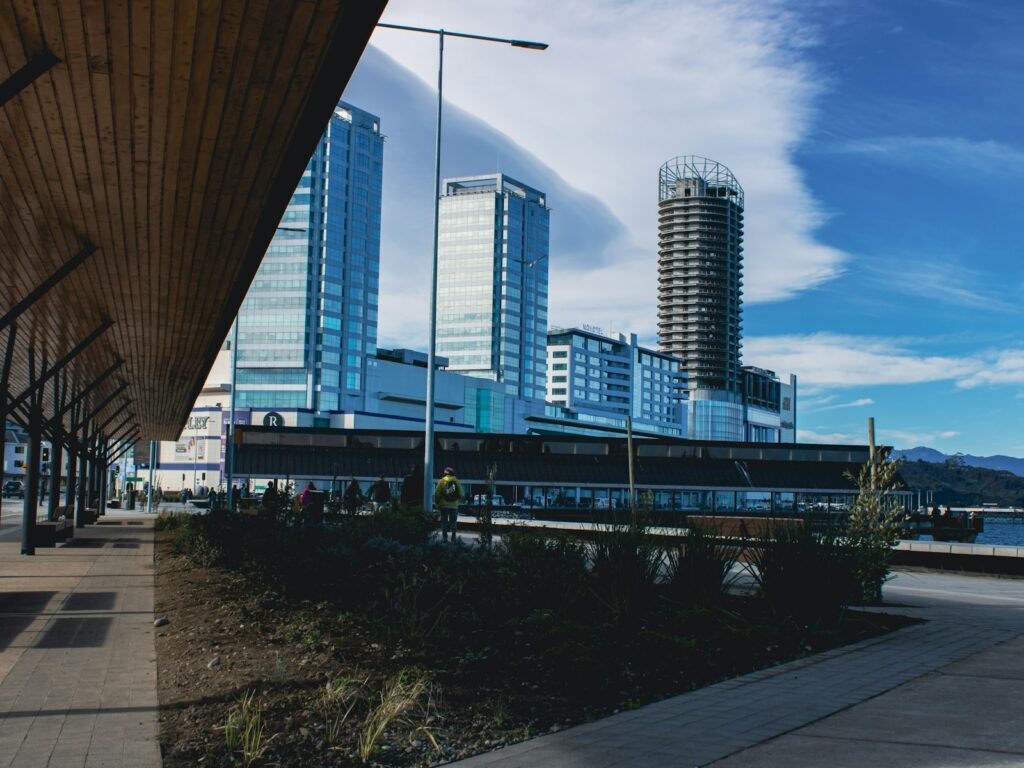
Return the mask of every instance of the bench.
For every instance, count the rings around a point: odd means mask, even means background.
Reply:
[[[35,547],[55,547],[58,542],[63,542],[73,537],[74,533],[74,524],[72,520],[65,519],[53,521],[40,521],[35,524],[33,537]]]

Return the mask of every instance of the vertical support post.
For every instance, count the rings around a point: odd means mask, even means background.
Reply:
[[[99,481],[99,488],[97,508],[97,516],[105,515],[109,481],[109,470],[107,462],[107,458],[109,451],[109,447],[105,439],[101,439],[98,447],[97,468],[97,473]]]
[[[150,440],[149,470],[149,476],[146,514],[152,514],[152,505],[154,492],[155,478],[155,441]]]
[[[37,515],[41,445],[41,428],[42,416],[37,402],[33,402],[30,412],[28,429],[29,437],[29,442],[25,476],[26,482],[24,491],[21,540],[21,555],[35,555],[35,530]]]
[[[88,477],[88,465],[87,454],[90,437],[88,423],[82,425],[82,431],[78,461],[78,480],[76,514],[76,528],[85,528],[86,514]]]
[[[62,430],[55,429],[51,443],[50,460],[50,483],[48,503],[48,520],[55,520],[60,499],[60,488],[62,476],[63,454],[63,442],[64,436]]]
[[[73,511],[76,498],[77,471],[77,460],[69,439],[67,447],[67,461],[68,471],[65,494],[65,506],[72,508],[67,518],[72,520],[74,516]],[[71,419],[72,425],[77,421],[78,413],[77,408],[72,410]],[[65,435],[66,439],[72,437],[71,435]]]
[[[629,497],[632,525],[636,527],[638,520],[636,506],[634,455],[633,439],[631,423],[631,415],[626,415],[627,439],[628,463]]]
[[[429,314],[429,332],[425,406],[424,472],[423,503],[424,512],[428,513],[432,510],[433,490],[434,434],[434,393],[435,383],[436,319],[439,241],[439,210],[442,124],[443,84],[444,29],[440,29],[438,35],[439,47],[436,119],[433,232],[433,253],[431,269],[431,284]]]
[[[235,448],[234,444],[236,397],[237,363],[238,333],[239,320],[236,316],[233,330],[231,380],[230,385],[231,389],[230,396],[229,421],[227,432],[226,461],[226,475],[227,509],[229,513],[234,511],[234,495],[233,491],[234,481],[234,456]]]
[[[873,417],[868,417],[868,424],[869,454],[871,487],[873,493],[876,489],[876,458],[875,435],[875,426]]]

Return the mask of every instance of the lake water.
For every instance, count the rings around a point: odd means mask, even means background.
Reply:
[[[1024,546],[1024,522],[1020,518],[1014,519],[1007,516],[992,516],[984,518],[985,528],[984,532],[978,535],[975,543],[979,544],[1013,546]],[[922,536],[921,540],[930,540],[931,536]]]

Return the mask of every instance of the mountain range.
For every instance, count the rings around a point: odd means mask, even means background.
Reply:
[[[893,458],[903,458],[906,462],[922,461],[930,463],[944,463],[951,460],[962,461],[965,466],[988,469],[1008,471],[1016,475],[1024,477],[1024,458],[1013,457],[1004,455],[978,456],[967,454],[947,454],[928,447],[920,446],[915,448],[905,449],[897,449],[893,451]]]

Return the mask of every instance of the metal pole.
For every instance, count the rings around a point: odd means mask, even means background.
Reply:
[[[869,455],[871,490],[875,492],[876,486],[876,459],[875,436],[875,431],[874,418],[869,416],[868,421]]]
[[[226,471],[227,477],[226,487],[227,495],[227,512],[233,512],[234,457],[234,441],[236,394],[238,331],[239,320],[236,315],[233,332],[232,349],[232,362],[231,369],[229,421],[227,433]]]
[[[155,441],[150,440],[149,472],[149,477],[146,514],[151,514],[154,489],[154,481]]]
[[[435,141],[435,160],[433,226],[433,248],[429,313],[429,339],[427,367],[424,460],[423,509],[429,513],[432,508],[434,445],[434,414],[435,408],[434,397],[435,379],[436,319],[439,238],[439,208],[441,173],[441,148],[442,126],[443,80],[444,30],[440,29],[438,35],[439,47]]]
[[[32,404],[28,430],[29,442],[27,460],[25,466],[25,481],[23,505],[21,540],[21,555],[35,555],[35,546],[39,480],[41,437],[41,426],[42,416],[39,404]]]
[[[636,526],[637,522],[635,487],[634,456],[631,422],[631,415],[626,415],[627,439],[628,461],[629,496],[632,525]]]

